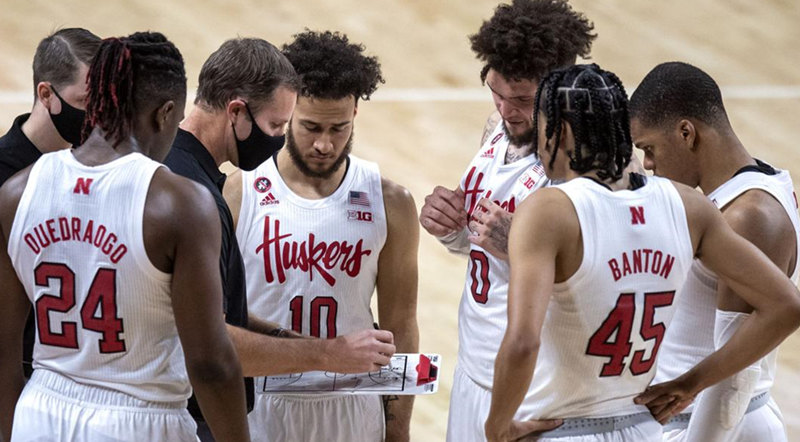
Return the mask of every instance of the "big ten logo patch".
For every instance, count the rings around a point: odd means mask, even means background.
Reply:
[[[257,177],[254,182],[254,188],[257,192],[261,193],[265,193],[271,189],[271,183],[269,179],[265,177]]]
[[[372,212],[367,211],[353,210],[347,210],[348,221],[357,221],[368,222],[373,223],[373,216]]]

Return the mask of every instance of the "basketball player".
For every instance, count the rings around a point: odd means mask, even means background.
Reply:
[[[798,238],[800,227],[792,181],[787,171],[780,170],[750,156],[732,129],[716,82],[702,70],[684,63],[674,62],[658,65],[644,79],[631,98],[632,135],[637,147],[645,151],[644,166],[660,175],[702,190],[721,211],[723,217],[732,229],[760,249],[796,284],[798,280]],[[665,427],[665,440],[670,440],[737,441],[785,441],[786,437],[781,414],[775,402],[768,397],[775,377],[777,349],[742,372],[704,392],[694,406]],[[732,288],[696,259],[681,293],[674,322],[663,343],[655,382],[666,382],[679,377],[724,344],[749,316],[753,308]]]
[[[574,64],[578,56],[588,56],[594,36],[592,23],[565,2],[556,0],[514,0],[512,4],[500,4],[491,19],[483,23],[478,33],[470,37],[473,51],[484,64],[480,79],[490,88],[497,111],[489,117],[479,150],[454,191],[438,185],[427,198],[419,216],[422,226],[441,241],[450,251],[468,256],[469,260],[459,311],[459,352],[450,404],[447,434],[447,441],[484,441],[483,423],[488,414],[491,397],[494,362],[506,325],[506,294],[508,285],[507,240],[512,215],[517,207],[527,196],[547,183],[543,167],[532,148],[534,129],[532,122],[533,100],[540,80],[552,69]]]
[[[295,110],[290,122],[285,148],[251,172],[244,172],[228,184],[229,203],[238,217],[236,230],[247,271],[247,291],[251,314],[301,333],[328,339],[374,326],[369,302],[376,287],[379,325],[393,333],[398,352],[418,352],[418,332],[416,319],[418,230],[414,200],[406,189],[382,177],[376,165],[351,155],[354,125],[360,99],[367,100],[383,80],[377,58],[363,55],[364,48],[338,33],[309,31],[299,34],[282,49],[302,80]],[[255,408],[250,414],[251,435],[265,441],[378,441],[384,439],[384,413],[380,396],[339,395],[289,396],[257,394]],[[387,402],[385,434],[387,440],[408,440],[412,401],[411,396]],[[256,382],[257,392],[264,387],[260,381]]]
[[[244,170],[253,170],[283,145],[285,127],[292,114],[297,96],[298,79],[292,65],[276,47],[261,38],[236,38],[224,42],[206,61],[201,69],[195,107],[178,132],[172,149],[165,162],[173,171],[200,183],[214,195],[222,225],[222,250],[220,262],[223,278],[224,307],[228,333],[235,344],[245,376],[260,376],[314,370],[330,370],[340,372],[364,372],[389,362],[387,355],[394,353],[391,332],[364,329],[333,340],[286,340],[275,337],[294,334],[256,316],[248,315],[244,266],[236,238],[231,212],[222,195],[222,190],[226,177],[219,169],[219,165],[228,161]],[[190,400],[190,410],[198,422],[198,433],[202,440],[212,440],[199,411]],[[252,408],[252,379],[247,379],[248,403]]]
[[[185,408],[192,384],[218,440],[249,440],[240,367],[223,326],[218,266],[219,228],[212,199],[202,188],[160,166],[155,160],[164,159],[182,117],[187,89],[182,54],[159,33],[137,33],[127,37],[104,40],[89,70],[86,140],[76,151],[65,150],[44,155],[37,163],[12,177],[0,190],[2,245],[0,256],[0,283],[5,288],[4,307],[7,317],[0,327],[2,355],[21,355],[21,330],[31,302],[35,307],[37,331],[33,375],[24,388],[18,359],[3,357],[0,366],[0,413],[4,437],[19,441],[52,439],[82,441],[117,440],[196,441],[194,423]]]
[[[34,163],[42,154],[80,144],[80,136],[85,113],[86,77],[88,66],[100,43],[100,38],[86,29],[78,28],[66,28],[57,31],[42,40],[36,50],[33,62],[33,76],[35,99],[31,112],[18,116],[7,133],[0,138],[0,185],[17,172]],[[25,327],[23,354],[23,366],[26,379],[30,377],[35,324],[31,313]]]
[[[621,179],[632,153],[626,94],[617,76],[594,65],[581,65],[555,71],[544,79],[536,99],[538,151],[550,179],[567,182],[538,192],[518,208],[509,238],[511,275],[509,289],[508,327],[497,358],[491,411],[485,426],[490,441],[515,440],[530,431],[524,422],[511,421],[516,414],[519,419],[565,418],[561,427],[538,434],[539,440],[622,441],[661,441],[661,428],[644,406],[632,401],[655,376],[657,351],[676,309],[676,291],[681,287],[695,255],[750,301],[759,314],[724,347],[690,370],[679,393],[675,387],[664,393],[684,399],[738,371],[765,354],[800,324],[800,295],[794,285],[768,258],[729,228],[710,202],[691,188],[656,177],[635,176],[626,187]]]

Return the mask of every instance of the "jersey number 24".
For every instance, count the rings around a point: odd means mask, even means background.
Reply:
[[[58,295],[46,294],[39,297],[35,303],[36,321],[40,344],[77,349],[79,348],[77,328],[77,322],[61,321],[61,333],[52,330],[50,322],[50,312],[66,313],[76,306],[75,281],[75,274],[66,264],[45,262],[38,265],[34,272],[36,287],[50,287],[51,280],[58,280],[60,287]],[[80,311],[81,322],[84,329],[100,333],[99,348],[100,353],[117,353],[126,351],[125,341],[118,336],[123,332],[123,320],[117,316],[116,291],[116,269],[100,268],[96,273]],[[96,315],[99,307],[99,316]]]

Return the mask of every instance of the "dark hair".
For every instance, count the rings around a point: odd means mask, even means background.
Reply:
[[[367,100],[377,88],[379,83],[385,83],[377,57],[363,55],[364,46],[360,44],[350,43],[346,35],[332,31],[319,32],[307,31],[295,35],[292,43],[283,46],[283,52],[290,61],[301,79],[301,95],[327,99],[340,99],[350,96]]]
[[[246,100],[252,111],[256,112],[263,104],[271,99],[273,92],[281,85],[294,91],[298,90],[298,79],[292,65],[276,47],[267,41],[259,38],[234,38],[226,41],[206,60],[201,69],[195,104],[206,104],[215,109],[224,109],[230,101],[238,97]]]
[[[33,74],[34,92],[40,82],[47,81],[58,87],[65,86],[76,82],[80,63],[89,65],[100,45],[101,40],[98,36],[83,28],[65,28],[51,34],[42,40],[37,47],[32,64]]]
[[[555,145],[550,163],[551,168],[557,155],[564,120],[570,124],[575,140],[575,149],[570,155],[570,169],[580,173],[596,170],[599,178],[616,180],[621,178],[623,169],[628,165],[632,152],[632,147],[627,106],[627,95],[619,78],[611,72],[602,70],[596,63],[588,65],[578,65],[553,71],[543,79],[535,97],[534,120],[534,128],[538,127],[539,111],[545,112],[546,120],[545,134],[547,139],[555,138]],[[534,149],[537,149],[538,137],[534,137]]]
[[[98,127],[105,132],[105,137],[115,147],[130,135],[133,120],[136,113],[146,110],[148,105],[159,105],[168,100],[176,100],[186,95],[186,78],[183,59],[178,49],[161,33],[153,32],[139,32],[123,38],[111,38],[103,40],[99,50],[89,70],[87,106],[82,138],[86,139],[94,127]]]
[[[694,118],[712,126],[729,125],[720,90],[716,82],[706,73],[697,67],[681,62],[670,62],[658,65],[647,74],[631,96],[630,105],[631,117],[648,126],[661,126],[672,123],[681,118]]]
[[[477,58],[485,63],[481,71],[481,81],[485,81],[488,71],[493,69],[506,78],[512,80],[541,80],[550,70],[575,64],[577,56],[588,57],[595,34],[590,33],[595,27],[584,15],[573,10],[565,0],[513,0],[512,4],[502,4],[497,7],[493,16],[488,21],[484,21],[478,33],[470,36],[471,47]]]

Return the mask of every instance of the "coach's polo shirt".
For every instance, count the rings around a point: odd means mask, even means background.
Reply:
[[[247,304],[244,265],[235,234],[231,212],[221,193],[226,177],[218,168],[211,154],[195,136],[186,130],[179,129],[170,151],[164,162],[172,171],[201,184],[209,190],[213,196],[217,206],[222,227],[222,245],[220,259],[220,265],[223,287],[223,308],[226,315],[225,319],[228,324],[245,328],[247,327]],[[251,378],[246,378],[246,387],[248,410],[252,410],[253,398],[253,384]],[[201,417],[195,403],[190,403],[189,409],[196,418]]]
[[[42,154],[23,132],[21,126],[29,119],[30,113],[17,116],[8,132],[0,138],[0,185],[18,172],[34,163]],[[35,337],[35,326],[32,310],[25,325],[23,344],[23,367],[25,376],[29,377],[32,371],[32,353]]]
[[[34,163],[42,154],[23,132],[21,127],[31,115],[29,113],[18,116],[14,121],[12,126],[6,134],[0,138],[0,186],[9,178],[19,171]]]

